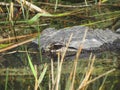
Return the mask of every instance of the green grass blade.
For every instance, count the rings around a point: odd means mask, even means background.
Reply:
[[[74,12],[67,12],[65,13],[55,14],[43,13],[42,14],[40,13],[36,14],[34,17],[27,21],[28,24],[32,24],[40,19],[38,18],[42,16],[47,17],[59,17],[66,16]]]
[[[41,83],[44,77],[47,70],[47,66],[48,67],[45,63],[43,71],[40,76],[38,80],[38,85]]]
[[[5,90],[7,90],[8,80],[8,72],[9,74],[8,69],[7,67],[6,76],[5,86]]]
[[[32,19],[28,20],[27,24],[28,22],[28,24],[32,24],[36,21],[38,21],[40,16],[53,16],[51,14],[41,13],[43,14],[39,13],[35,15]]]
[[[40,76],[38,80],[38,84],[39,86],[42,81],[44,77],[47,70],[47,67],[49,67],[45,64],[43,71]]]
[[[104,85],[108,75],[106,75],[100,87],[99,86],[99,90],[103,90]]]
[[[69,78],[66,84],[65,89],[66,90],[70,90],[70,88],[71,84],[72,84],[70,79]]]
[[[37,74],[34,68],[34,66],[31,61],[31,59],[28,53],[27,52],[28,61],[33,74],[35,78],[37,78]]]

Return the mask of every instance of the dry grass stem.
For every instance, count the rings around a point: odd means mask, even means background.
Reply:
[[[51,88],[51,74],[49,74],[49,90],[53,90]]]
[[[26,53],[37,54],[39,52],[27,51],[17,50],[19,51],[14,51],[2,53],[2,55],[4,55],[16,53]]]
[[[9,21],[12,21],[13,19],[13,14],[14,16],[13,11],[14,13],[13,7],[13,3],[11,1],[10,6],[10,10],[9,17]]]
[[[38,88],[38,83],[37,74],[38,76],[37,70],[37,66],[36,65],[34,66],[36,74],[35,81],[35,85],[34,90],[37,90]]]
[[[25,0],[16,0],[17,2],[21,4],[22,3],[24,7],[24,5],[28,6],[31,11],[35,10],[36,11],[40,13],[42,13],[46,14],[44,13],[48,14],[48,12],[44,10],[33,4]]]
[[[88,70],[87,70],[84,78],[82,82],[78,88],[77,90],[85,90],[85,88],[87,85],[86,84],[89,80],[91,74],[93,70],[93,65],[95,58],[95,56],[94,56],[90,63],[89,65],[88,63],[89,67],[88,65]]]
[[[64,60],[64,58],[66,54],[67,50],[71,40],[72,40],[72,38],[73,34],[71,34],[67,44],[66,43],[66,47],[63,53],[62,54],[62,55],[59,67],[58,68],[57,79],[56,86],[55,90],[58,90],[58,88],[60,80],[61,72],[62,68],[62,64]]]
[[[0,6],[8,6],[6,7],[10,6],[10,3],[2,2],[0,2]],[[20,7],[20,5],[14,3],[13,6],[16,7]],[[0,13],[1,11],[3,14],[4,11],[0,9]]]
[[[0,48],[0,53],[14,48],[19,46],[25,44],[34,40],[34,38],[27,40],[13,45],[11,45],[5,48],[1,49]]]
[[[98,79],[102,78],[100,77],[104,77],[104,76],[109,74],[115,71],[116,69],[115,68],[113,69],[108,71],[104,73],[93,79],[87,82],[86,85],[87,85],[97,80]]]
[[[79,58],[80,54],[82,50],[83,45],[85,41],[85,38],[87,34],[88,29],[86,29],[83,37],[82,43],[79,48],[77,52],[76,57],[74,61],[74,67],[72,72],[73,74],[72,73],[73,78],[72,79],[72,83],[70,89],[71,90],[73,90],[74,86],[74,84],[76,73],[77,66],[77,62]]]
[[[30,37],[34,37],[38,34],[36,32],[35,34],[23,35],[21,36],[11,37],[3,39],[0,40],[0,43],[13,40],[17,39],[21,39]]]
[[[53,60],[51,58],[51,70],[52,82],[52,90],[54,90],[54,86],[55,82],[54,77],[54,71]]]

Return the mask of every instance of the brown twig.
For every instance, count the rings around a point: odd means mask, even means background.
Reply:
[[[13,45],[7,47],[2,49],[0,49],[0,53],[14,48],[19,46],[25,44],[34,40],[34,38],[27,40]]]
[[[0,43],[13,40],[18,39],[22,39],[28,37],[33,37],[37,35],[37,33],[33,34],[32,34],[19,36],[7,38],[0,40]]]

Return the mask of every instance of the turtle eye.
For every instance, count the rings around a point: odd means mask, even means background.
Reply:
[[[42,53],[45,53],[45,49],[43,48],[41,48]]]
[[[64,46],[62,45],[55,45],[54,44],[53,49],[58,50],[56,49],[60,49]]]

